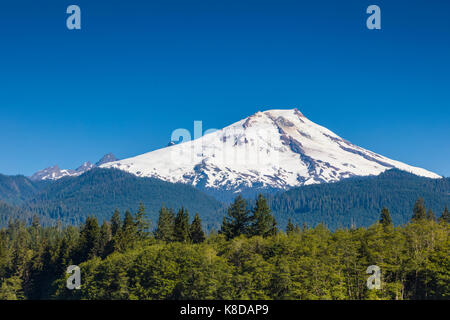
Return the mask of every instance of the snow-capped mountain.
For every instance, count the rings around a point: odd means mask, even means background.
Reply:
[[[94,168],[107,163],[119,160],[111,152],[101,158],[96,164],[93,164],[88,161],[82,164],[81,166],[74,170],[70,169],[60,169],[58,165],[53,166],[42,170],[37,172],[30,177],[30,179],[35,181],[44,180],[57,180],[64,177],[69,176],[78,176]]]
[[[357,146],[343,139],[329,130],[309,120],[297,108],[288,110],[271,110],[257,113],[216,132],[205,135],[198,139],[178,144],[130,158],[105,164],[101,168],[115,168],[129,172],[141,177],[154,177],[171,182],[187,183],[201,188],[239,191],[249,187],[284,189],[296,186],[335,181],[354,176],[377,175],[391,168],[397,168],[421,176],[440,179],[440,176],[424,169],[411,166],[385,157]]]

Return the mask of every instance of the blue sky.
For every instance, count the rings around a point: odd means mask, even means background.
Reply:
[[[165,146],[175,128],[193,129],[193,120],[203,120],[204,129],[223,127],[263,109],[298,107],[308,118],[356,144],[394,159],[425,168],[450,177],[450,36],[450,1],[304,1],[180,1],[81,1],[17,1],[0,3],[0,173],[30,175],[35,171],[55,164],[71,169],[88,160],[96,161],[105,153],[112,152],[122,159]],[[70,31],[66,28],[66,7],[72,4],[80,5],[82,12],[82,30]],[[373,3],[379,5],[382,13],[382,30],[366,29],[366,8]]]

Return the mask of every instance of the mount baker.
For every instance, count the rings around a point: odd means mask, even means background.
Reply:
[[[169,182],[190,184],[202,189],[231,191],[236,192],[251,188],[286,189],[297,186],[338,181],[342,179],[357,176],[377,175],[389,169],[396,168],[420,176],[440,179],[439,175],[421,168],[411,166],[388,158],[357,146],[342,138],[331,131],[309,120],[297,108],[288,110],[270,110],[257,113],[220,130],[203,136],[195,140],[180,143],[124,160],[110,162],[100,165],[101,168],[114,168],[128,172],[140,177],[155,177]]]

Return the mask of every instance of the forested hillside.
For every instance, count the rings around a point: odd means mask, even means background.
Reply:
[[[65,224],[79,225],[90,215],[94,215],[101,221],[108,219],[110,215],[116,208],[123,212],[127,210],[136,210],[138,202],[143,202],[153,222],[157,217],[157,213],[161,206],[177,207],[179,203],[183,203],[191,212],[197,212],[201,215],[207,226],[211,225],[217,227],[223,210],[222,204],[213,198],[190,186],[183,184],[175,184],[152,178],[139,178],[133,175],[119,170],[109,169],[94,169],[78,177],[67,177],[54,182],[26,203],[23,208],[36,214],[40,217],[45,217],[57,220],[59,219]]]
[[[45,181],[41,182],[34,182],[24,176],[19,175],[17,176],[8,176],[0,174],[0,200],[1,200],[12,205],[19,205],[31,198],[35,195],[47,184]]]
[[[0,299],[337,299],[450,299],[450,215],[447,209],[438,218],[425,206],[422,198],[415,202],[408,225],[394,227],[387,207],[379,215],[379,221],[368,228],[340,229],[332,232],[323,225],[310,228],[289,223],[286,232],[280,231],[264,197],[258,197],[255,205],[249,211],[245,199],[238,197],[230,206],[219,231],[206,237],[198,214],[191,222],[189,212],[182,206],[176,211],[165,207],[161,208],[157,225],[150,229],[145,207],[141,205],[136,213],[126,212],[124,218],[116,211],[109,220],[100,225],[95,217],[90,217],[80,227],[68,226],[41,227],[36,217],[29,228],[19,221],[10,223],[7,229],[0,229]],[[367,277],[366,268],[376,264],[381,270],[381,289],[369,290],[366,285]],[[67,290],[67,267],[74,264],[81,268],[81,289]]]
[[[122,212],[128,209],[136,211],[138,202],[143,202],[153,221],[157,219],[157,212],[162,205],[175,208],[182,202],[190,212],[198,212],[208,231],[219,228],[224,212],[225,205],[217,199],[193,187],[183,184],[174,184],[151,178],[140,178],[122,171],[111,169],[95,169],[77,177],[69,177],[53,182],[35,183],[22,176],[8,177],[0,175],[0,199],[16,208],[3,209],[3,216],[0,220],[0,226],[6,226],[8,212],[12,212],[12,218],[22,214],[25,221],[31,221],[30,212],[39,216],[43,225],[49,222],[60,220],[64,224],[80,225],[90,214],[95,214],[101,223],[116,207]],[[268,195],[268,201],[280,226],[285,227],[289,219],[298,224],[312,226],[323,223],[333,230],[340,227],[361,226],[369,226],[375,222],[383,206],[389,207],[395,225],[407,223],[412,204],[418,197],[423,197],[427,206],[440,213],[446,205],[450,207],[450,178],[432,179],[420,177],[398,170],[390,170],[378,176],[352,178],[333,183],[304,186],[286,191]],[[243,194],[251,204],[254,200],[256,189],[251,193],[243,189]]]
[[[394,224],[399,225],[409,221],[411,210],[415,200],[420,197],[424,198],[426,205],[435,212],[442,212],[445,206],[450,206],[450,178],[432,179],[420,177],[394,169],[377,176],[352,178],[333,183],[305,186],[297,188],[269,197],[268,201],[281,225],[285,225],[289,219],[300,224],[306,223],[311,226],[324,223],[332,230],[340,227],[361,226],[369,226],[377,220],[379,212],[384,206],[389,208],[391,213]]]
[[[23,210],[5,203],[0,200],[0,227],[4,226],[8,226],[7,225],[10,220],[14,220],[18,219],[24,221],[29,224],[31,215],[28,215],[23,212]]]

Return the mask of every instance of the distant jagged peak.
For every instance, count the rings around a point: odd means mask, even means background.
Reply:
[[[97,167],[110,162],[118,161],[119,160],[113,153],[109,153],[105,155],[104,155],[99,161],[95,163],[96,168]]]
[[[58,180],[64,177],[69,176],[78,176],[92,169],[111,162],[118,161],[119,159],[115,157],[113,153],[108,153],[102,157],[99,161],[94,164],[88,161],[84,163],[75,170],[69,169],[60,169],[58,165],[55,165],[39,171],[33,174],[30,179],[35,181],[44,180]]]

